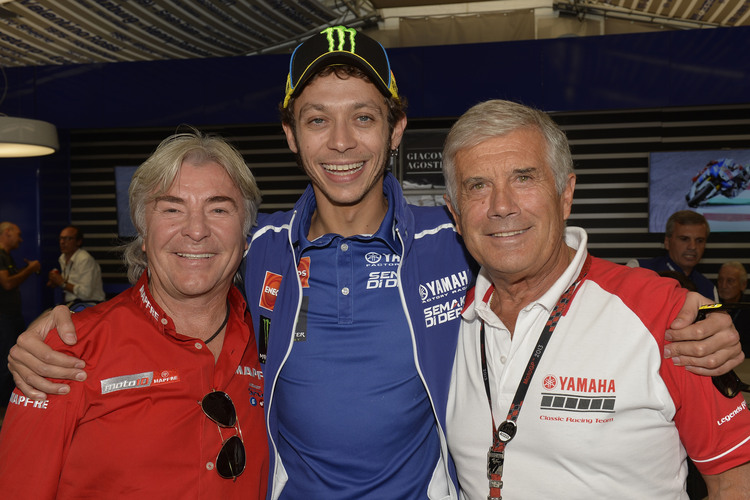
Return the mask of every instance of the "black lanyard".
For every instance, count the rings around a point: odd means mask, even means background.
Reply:
[[[579,276],[562,295],[554,307],[538,340],[537,345],[531,356],[518,387],[506,418],[498,427],[495,422],[492,404],[485,346],[485,322],[481,321],[480,334],[481,362],[482,374],[492,419],[492,427],[493,441],[487,456],[487,476],[489,480],[490,493],[487,500],[501,500],[502,476],[505,446],[516,434],[517,426],[516,422],[525,398],[531,380],[559,320],[565,313],[570,302],[574,296],[578,286],[585,278],[591,265],[591,257],[587,255]]]

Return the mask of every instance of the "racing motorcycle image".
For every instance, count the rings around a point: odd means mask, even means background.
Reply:
[[[744,167],[728,157],[710,161],[692,180],[692,184],[685,198],[689,207],[694,208],[705,204],[710,199],[722,194],[725,198],[734,198],[747,188],[750,183],[750,164]]]

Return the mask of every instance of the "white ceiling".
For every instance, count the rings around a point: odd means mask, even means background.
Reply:
[[[547,18],[603,25],[607,19],[628,20],[641,26],[650,25],[655,31],[662,28],[679,29],[750,25],[750,0],[489,0],[472,2],[457,0],[56,0],[0,0],[0,67],[197,58],[288,52],[303,39],[325,26],[343,24],[367,29],[387,46],[400,45],[399,25],[414,20],[441,20],[443,26],[446,17],[484,17],[484,23],[500,12],[525,11],[545,12]],[[521,36],[541,37],[568,34],[570,29],[541,31],[537,28]],[[610,33],[604,29],[590,29],[577,31],[576,36]],[[433,28],[429,44],[440,43],[440,33]],[[477,40],[446,39],[445,43],[463,43]]]

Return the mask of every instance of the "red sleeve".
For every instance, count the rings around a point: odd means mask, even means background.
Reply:
[[[713,385],[711,378],[690,373],[682,367],[677,367],[669,360],[663,360],[659,372],[670,394],[676,409],[674,421],[685,449],[702,474],[717,474],[750,461],[750,413],[743,397],[739,395],[732,399],[724,398]],[[635,312],[651,333],[661,351],[665,345],[664,333],[682,307],[687,293],[675,280],[658,277],[654,272],[639,268],[626,270],[610,262],[594,259],[599,274],[606,277],[605,287],[618,296]],[[644,291],[649,299],[644,300]]]
[[[676,367],[670,360],[663,360],[660,372],[669,390],[676,407],[675,423],[679,431],[681,440],[691,458],[702,474],[717,474],[750,461],[750,412],[742,395],[738,395],[731,399],[724,397],[714,386],[710,377],[699,376],[689,372],[682,367]]]
[[[12,394],[0,433],[0,488],[3,498],[38,500],[43,499],[55,499],[57,491],[60,475],[75,429],[83,393],[84,383],[71,383],[71,391],[68,395],[60,396],[51,395],[48,400],[38,402],[27,399],[17,388]],[[60,339],[54,330],[48,336],[48,342],[53,348],[63,351],[63,343],[55,344],[54,339]]]

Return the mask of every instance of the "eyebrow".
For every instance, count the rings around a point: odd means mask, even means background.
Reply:
[[[238,205],[235,199],[229,196],[221,195],[216,195],[208,198],[206,203],[223,203],[227,202],[232,204],[235,208],[239,206]],[[154,201],[155,203],[164,202],[180,204],[184,204],[186,202],[183,198],[171,195],[163,195],[155,198]]]
[[[314,111],[315,112],[326,112],[332,107],[326,104],[314,103],[307,103],[299,109],[299,116],[302,116],[306,112]],[[378,103],[374,101],[363,101],[361,102],[357,101],[351,106],[356,112],[364,108],[376,110],[379,115],[384,115],[382,107],[378,105]]]

